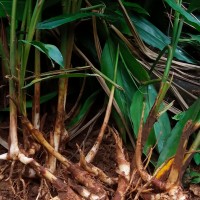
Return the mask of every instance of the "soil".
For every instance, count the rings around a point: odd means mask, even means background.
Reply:
[[[51,199],[51,195],[56,197],[56,192],[54,188],[47,182],[39,177],[31,178],[26,177],[23,172],[30,166],[25,166],[21,163],[17,161],[13,162],[9,161],[4,161],[0,160],[0,200],[26,200],[47,199]],[[115,158],[116,157],[115,146],[115,142],[111,133],[106,132],[99,151],[93,162],[93,164],[103,170],[107,174],[112,177],[117,177],[116,170],[117,166]],[[98,125],[89,135],[85,132],[80,134],[69,142],[66,143],[63,149],[62,154],[74,162],[79,162],[79,153],[77,149],[77,144],[83,149],[85,153],[89,150],[94,143],[96,139],[97,135],[99,131]],[[192,184],[191,185],[189,181],[184,191],[190,194],[192,200],[200,200],[200,186],[196,184]],[[0,135],[3,139],[7,140],[8,130],[8,126],[7,122],[0,122]],[[65,179],[66,170],[62,165],[58,163],[57,170],[55,174],[62,179]],[[43,165],[46,155],[46,151],[42,150],[37,154],[36,158],[39,163]],[[41,188],[41,185],[49,189],[45,194],[45,189],[41,197],[37,198],[39,192]],[[129,155],[130,159],[134,153],[131,148],[125,150]],[[7,152],[7,149],[0,145],[0,154]],[[48,133],[51,127],[45,127],[43,131],[47,133],[46,137],[48,137]],[[133,199],[130,195],[129,199]],[[197,168],[196,170],[200,172]]]

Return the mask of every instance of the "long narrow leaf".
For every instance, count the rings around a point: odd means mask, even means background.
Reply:
[[[71,22],[75,21],[79,19],[83,19],[93,16],[102,17],[106,17],[106,15],[93,12],[83,13],[85,12],[78,12],[78,13],[67,15],[62,15],[55,17],[49,19],[39,23],[38,22],[37,29],[52,29],[65,24]]]
[[[116,83],[124,89],[123,91],[117,90],[115,92],[115,99],[118,105],[121,110],[121,112],[129,125],[130,125],[130,106],[132,98],[138,87],[135,80],[143,81],[145,80],[149,80],[149,77],[147,73],[130,52],[128,48],[121,42],[117,38],[113,37],[108,39],[103,50],[102,56],[101,59],[101,67],[102,71],[105,75],[111,79],[113,78],[114,74],[114,61],[116,53],[116,46],[119,45],[120,51],[120,60],[118,66]],[[117,123],[120,128],[120,122],[119,117],[115,111],[113,111],[114,116]],[[111,87],[111,84],[107,82],[108,86]],[[123,134],[123,138],[125,138],[125,135]]]
[[[163,50],[163,49],[166,45],[170,44],[170,38],[167,36],[162,32],[159,29],[146,19],[142,17],[138,16],[136,16],[132,14],[130,17],[136,28],[142,40],[146,43],[151,46],[160,49],[158,50]],[[178,47],[175,52],[175,54],[174,56],[178,59],[189,63],[193,63],[194,61],[190,55],[182,49],[183,48]],[[124,33],[131,35],[131,33],[126,24],[123,18],[116,23],[117,28],[118,27]]]
[[[87,98],[81,107],[79,112],[78,113],[70,122],[68,126],[68,128],[72,128],[71,127],[76,125],[77,124],[83,119],[85,118],[88,113],[88,112],[93,104],[94,104],[96,98],[98,93],[100,92],[98,91],[95,92]]]
[[[33,41],[31,42],[24,40],[19,40],[22,42],[26,44],[30,44],[34,46],[36,48],[42,52],[46,54],[49,59],[54,61],[62,67],[64,67],[64,63],[62,54],[61,53],[58,48],[54,45],[50,44],[45,44],[41,42],[37,41]],[[53,65],[53,62],[52,63]]]
[[[163,163],[169,158],[174,155],[177,149],[178,145],[183,129],[185,125],[188,120],[192,120],[194,124],[195,123],[200,123],[200,97],[184,114],[180,120],[179,120],[174,128],[171,133],[160,155],[158,160],[157,167],[158,167]]]
[[[140,119],[142,112],[142,104],[141,102],[145,101],[145,112],[144,121],[146,121],[146,119],[149,114],[150,110],[152,107],[155,101],[157,94],[156,90],[155,89],[152,85],[147,85],[149,86],[144,86],[137,91],[134,95],[130,109],[131,117],[132,122],[134,126],[134,131],[136,138],[139,129],[140,123]],[[144,151],[146,154],[149,148],[154,146],[157,141],[157,148],[158,152],[161,152],[169,135],[171,131],[171,128],[169,118],[167,114],[168,113],[164,113],[158,119],[153,128],[145,145]]]
[[[198,30],[200,31],[200,21],[198,20],[185,10],[177,4],[176,3],[174,0],[165,0],[171,8],[172,8],[181,14],[188,23],[193,26]]]
[[[49,93],[40,97],[40,104],[46,103],[47,102],[52,99],[56,96],[57,96],[57,92],[53,92]],[[33,101],[31,100],[30,102],[29,99],[26,103],[26,108],[32,108]],[[1,109],[0,111],[10,111],[10,109],[8,108],[3,108],[5,109]]]

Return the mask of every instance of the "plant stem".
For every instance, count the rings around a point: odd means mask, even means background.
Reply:
[[[33,103],[32,114],[32,118],[33,124],[36,129],[39,129],[40,127],[40,82],[39,82],[34,85],[34,96]],[[36,79],[39,78],[40,78],[40,51],[37,49],[35,49],[35,75]],[[40,39],[40,30],[36,30],[36,40],[39,41]]]
[[[176,11],[175,12],[175,17],[173,25],[173,29],[172,38],[171,44],[174,48],[173,51],[174,49],[173,54],[176,49],[177,44],[179,39],[183,24],[183,22],[182,24],[183,20],[180,24],[180,13]],[[176,2],[180,7],[182,3],[182,0],[176,0]]]
[[[186,150],[187,142],[189,138],[190,134],[191,134],[194,127],[192,120],[188,120],[190,121],[186,122],[184,128],[183,128],[179,144],[176,152],[172,166],[170,171],[169,176],[166,182],[167,187],[169,187],[175,185],[175,184],[180,185],[182,168],[184,157],[185,152]]]
[[[183,24],[183,21],[180,22],[179,15],[179,13],[175,12],[175,15],[176,17],[174,21],[173,34],[171,45],[168,45],[168,55],[165,70],[163,75],[162,80],[158,94],[154,104],[149,114],[143,129],[144,129],[142,136],[142,148],[145,143],[154,124],[158,117],[159,110],[163,100],[170,86],[170,84],[168,81],[169,74],[172,62],[174,55],[178,42],[181,32]],[[163,54],[165,49],[161,52],[161,56]],[[159,57],[161,57],[160,54]],[[156,62],[158,60],[157,58]]]
[[[10,98],[9,102],[10,106],[10,118],[9,135],[10,141],[9,154],[10,158],[15,159],[17,159],[17,157],[19,153],[18,141],[17,132],[17,110],[16,106],[12,100],[12,99],[16,99],[16,90],[14,81],[12,77],[15,76],[16,76],[16,43],[15,39],[16,35],[15,31],[16,29],[16,14],[17,0],[13,0],[12,7],[11,21],[10,30],[10,71],[9,88],[9,92]]]
[[[192,152],[196,151],[200,145],[200,129],[199,132],[198,132],[196,137],[189,150],[189,152]],[[188,155],[187,153],[184,159],[184,162],[185,164],[191,155],[190,153]]]
[[[105,130],[107,126],[110,116],[112,108],[113,100],[114,98],[115,86],[112,85],[111,90],[107,107],[106,112],[104,118],[103,124],[102,125],[98,136],[95,143],[85,158],[86,162],[88,163],[92,162],[98,151],[104,135]],[[118,45],[117,49],[115,61],[114,72],[113,82],[116,82],[117,73],[117,69],[119,56],[119,47]]]
[[[199,130],[196,137],[193,142],[189,149],[188,153],[185,156],[183,161],[181,174],[180,177],[182,177],[191,160],[192,159],[195,152],[199,147],[200,145],[200,130]],[[199,129],[200,125],[200,123],[197,123],[195,126],[195,128]]]
[[[26,34],[26,30],[27,16],[29,5],[31,3],[30,0],[27,0],[25,4],[23,16],[21,24],[20,32],[22,33],[19,35],[19,40],[23,40],[25,38]],[[21,57],[22,59],[22,43],[19,43],[18,46],[18,59],[19,61]]]
[[[58,97],[57,112],[55,124],[54,129],[53,140],[53,144],[52,144],[56,151],[58,151],[60,144],[60,142],[61,134],[65,132],[66,133],[64,126],[64,121],[65,109],[67,94],[68,83],[68,79],[66,78],[60,78],[59,81]],[[69,69],[71,66],[71,59],[74,42],[74,23],[69,23],[62,29],[61,36],[61,51],[63,55],[64,59],[64,63],[65,69]],[[62,0],[63,12],[63,14],[72,14],[80,10],[81,0]],[[51,171],[54,172],[56,168],[56,158],[51,155],[49,155],[49,159],[48,164]]]
[[[149,71],[149,75],[152,74],[153,71],[156,66],[156,65],[162,56],[166,51],[168,49],[169,51],[170,46],[168,45],[164,47],[164,48],[159,54],[152,66],[150,70]]]
[[[19,94],[20,108],[23,114],[26,114],[26,108],[25,95],[25,91],[23,91],[20,89],[24,86],[24,82],[26,69],[27,64],[30,50],[31,45],[29,44],[25,44],[24,50],[23,53],[22,63],[20,71],[19,88]],[[29,42],[31,42],[35,33],[36,23],[37,25],[42,9],[43,5],[45,1],[46,0],[38,0],[35,6],[32,17],[30,23],[29,28],[26,39]]]

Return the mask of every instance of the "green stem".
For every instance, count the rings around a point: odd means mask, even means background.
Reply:
[[[31,20],[29,27],[28,33],[26,39],[27,41],[31,42],[35,33],[36,24],[37,24],[41,13],[42,7],[45,1],[46,0],[39,0],[41,1],[37,1]],[[23,86],[24,82],[25,73],[28,59],[29,54],[31,45],[29,44],[25,44],[24,53],[23,59],[22,62],[21,77],[19,77],[23,80],[19,82],[22,83],[19,85]]]
[[[159,93],[155,108],[155,110],[156,116],[159,112],[160,106],[161,105],[166,94],[171,84],[167,82],[163,83],[161,83],[161,92]]]
[[[11,76],[15,76],[16,78],[16,68],[15,64],[16,60],[16,33],[15,34],[16,26],[16,20],[15,15],[16,17],[16,12],[17,0],[13,0],[12,9],[11,21],[10,32],[10,68]]]
[[[177,38],[177,32],[179,24],[180,17],[180,13],[176,11],[175,12],[175,16],[173,26],[172,40],[171,43],[173,47],[176,42]],[[181,6],[182,0],[176,0],[176,3]]]
[[[26,26],[27,16],[27,12],[30,0],[29,1],[27,0],[25,4],[23,16],[21,24],[20,33],[21,33],[19,37],[19,40],[23,40],[25,36],[26,32],[25,28]],[[19,57],[18,60],[20,60],[19,58],[21,58],[22,50],[22,43],[19,43],[18,46],[18,57]]]
[[[154,79],[147,81],[141,81],[141,84],[145,86],[145,85],[149,85],[155,83],[161,82],[163,80],[160,78],[156,79]]]
[[[149,75],[153,74],[152,73],[152,72],[156,66],[158,62],[163,55],[166,51],[168,49],[169,51],[169,45],[165,46],[164,48],[159,54],[152,66],[150,70],[149,71]]]
[[[175,17],[173,25],[173,29],[172,38],[171,44],[174,46],[176,38],[177,38],[176,35],[177,35],[177,31],[178,27],[180,14],[177,12],[175,12]]]
[[[183,20],[180,21],[180,14],[177,12],[175,12],[175,18],[173,30],[173,35],[172,39],[171,46],[169,45],[167,46],[168,50],[168,56],[166,66],[163,77],[162,78],[162,83],[160,89],[160,93],[159,91],[160,96],[159,96],[157,104],[155,108],[156,113],[158,111],[159,111],[160,104],[162,103],[162,99],[163,100],[170,85],[167,82],[168,79],[171,66],[175,51],[177,47],[178,41],[179,40],[182,29],[183,24]],[[181,4],[181,0],[177,2],[180,4]]]
[[[195,151],[199,148],[200,144],[200,129],[199,132],[198,132],[196,137],[191,146],[189,150],[189,152],[193,152],[187,154],[186,155],[184,159],[184,165],[189,162],[187,161],[191,159],[191,155],[195,154],[193,153],[194,151]]]
[[[25,102],[24,100],[25,96],[24,92],[21,91],[21,89],[24,85],[24,83],[26,68],[27,64],[30,50],[31,45],[29,44],[25,44],[24,50],[23,52],[22,65],[20,71],[20,83],[19,81],[20,92],[19,96],[20,100],[20,106],[23,114],[27,113],[26,112],[26,107]],[[32,41],[35,31],[36,25],[38,22],[41,12],[43,5],[45,1],[46,0],[38,0],[35,6],[33,14],[30,22],[29,29],[27,35],[26,40],[30,42],[31,41]]]
[[[179,41],[179,39],[181,34],[184,21],[183,19],[179,19],[179,23],[176,34],[176,39],[174,40],[173,47],[173,56],[175,52],[175,51],[177,47],[177,45]]]
[[[97,5],[96,5],[84,8],[81,8],[80,11],[88,11],[98,9],[105,8],[105,5],[101,4]]]
[[[26,18],[27,20],[27,27],[26,25],[27,29],[27,31],[26,29],[27,33],[30,27],[31,19],[33,13],[32,12],[32,0],[27,0],[27,6],[28,4],[27,8],[27,12],[26,10],[27,14]]]
[[[174,23],[172,40],[171,45],[169,45],[167,46],[168,50],[168,55],[165,70],[162,79],[161,85],[155,102],[146,121],[144,128],[144,132],[142,137],[142,145],[144,145],[149,135],[151,128],[152,130],[153,125],[157,119],[160,107],[165,96],[170,86],[170,84],[168,81],[169,74],[172,62],[174,55],[182,29],[183,23],[183,21],[180,22],[180,14],[177,12],[175,12],[175,18]],[[157,62],[159,58],[164,53],[165,49],[161,52],[161,53],[156,61]],[[181,0],[180,1],[179,3],[181,3]],[[153,70],[152,68],[151,71]]]
[[[171,46],[167,46],[168,48],[168,56],[166,66],[162,80],[162,82],[166,82],[168,78],[172,62],[173,58],[173,50]]]
[[[180,35],[182,31],[183,23],[183,19],[180,18],[180,13],[176,11],[175,12],[175,17],[173,27],[173,31],[171,44],[173,48],[173,55],[175,51],[176,50],[178,42],[179,41]],[[177,3],[180,7],[182,3],[182,0],[176,0]]]

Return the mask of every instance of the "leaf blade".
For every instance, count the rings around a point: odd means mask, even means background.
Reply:
[[[25,40],[20,40],[20,42],[22,42],[26,44],[29,44],[33,46],[39,50],[43,53],[47,55],[48,58],[52,61],[52,60],[54,61],[62,67],[64,68],[64,62],[63,57],[61,53],[58,48],[54,45],[50,44],[45,44],[39,41],[34,41],[30,42]]]
[[[181,119],[178,121],[176,125],[173,129],[165,145],[160,154],[158,159],[156,168],[160,166],[163,163],[169,158],[173,156],[176,152],[183,129],[185,125],[188,120],[192,120],[194,124],[195,123],[200,123],[200,98],[196,100],[192,106],[186,111],[185,112]]]

